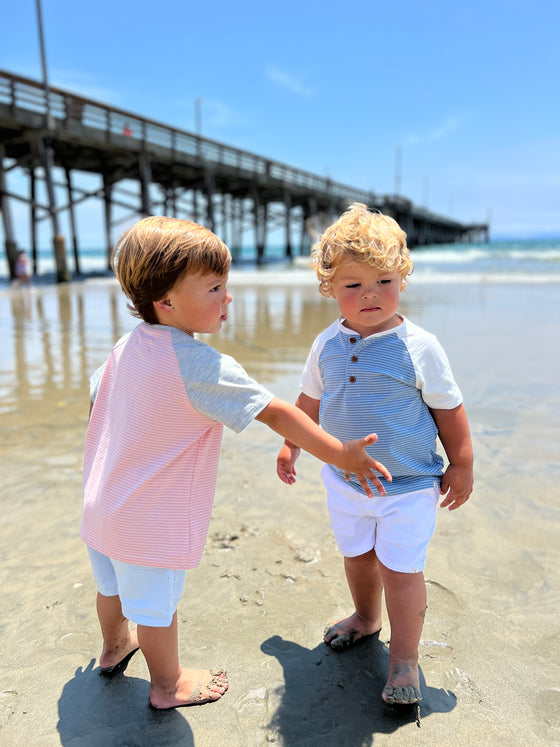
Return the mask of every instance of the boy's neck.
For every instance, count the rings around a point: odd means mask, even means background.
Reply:
[[[395,312],[394,316],[390,322],[389,321],[382,325],[382,328],[378,329],[362,329],[362,331],[349,324],[347,319],[344,316],[340,317],[341,323],[344,327],[359,335],[363,339],[365,339],[376,334],[380,334],[391,330],[399,326],[403,323],[404,319],[403,315],[399,312]]]

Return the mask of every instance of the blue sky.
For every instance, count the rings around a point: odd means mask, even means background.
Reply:
[[[433,211],[466,222],[491,222],[492,237],[524,238],[560,235],[560,43],[560,5],[557,0],[526,2],[495,0],[456,2],[405,0],[392,3],[358,0],[347,3],[307,0],[190,3],[186,0],[77,2],[73,0],[41,0],[49,80],[52,84],[186,130],[195,131],[195,99],[199,99],[203,135],[359,188],[392,194],[399,174],[401,194]],[[0,33],[0,68],[26,76],[42,79],[35,0],[4,3]]]

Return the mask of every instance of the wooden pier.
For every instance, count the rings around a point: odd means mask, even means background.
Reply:
[[[60,214],[67,212],[76,274],[80,274],[80,253],[75,208],[86,200],[101,199],[104,206],[104,236],[99,238],[107,252],[107,267],[114,243],[115,207],[129,211],[128,218],[161,213],[204,223],[229,244],[235,262],[239,257],[245,231],[254,231],[251,243],[256,247],[255,262],[261,263],[267,260],[267,237],[272,229],[282,229],[285,258],[307,253],[318,233],[353,202],[364,203],[394,217],[406,232],[410,246],[488,239],[488,225],[466,225],[415,206],[404,198],[359,190],[255,154],[52,87],[46,90],[42,83],[0,70],[0,202],[8,263],[12,277],[18,248],[11,207],[13,200],[23,201],[29,208],[31,247],[34,272],[38,270],[37,225],[42,220],[50,221],[58,281],[69,280],[66,255],[66,241],[60,230]],[[9,190],[9,175],[13,171],[27,175],[29,187],[27,196]],[[99,184],[88,192],[76,185],[76,174],[82,172],[99,176]],[[38,200],[37,180],[44,180],[46,199]],[[138,190],[125,190],[123,183],[136,182]]]

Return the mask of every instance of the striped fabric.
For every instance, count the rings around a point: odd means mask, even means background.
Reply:
[[[94,403],[87,435],[84,460],[84,500],[81,535],[86,544],[115,559],[139,565],[187,570],[198,565],[205,543],[214,495],[223,424],[238,432],[247,426],[271,400],[273,395],[249,377],[236,361],[175,328],[141,323],[128,335],[117,343],[105,365],[92,378],[92,399]]]
[[[312,347],[302,376],[301,389],[307,396],[320,400],[320,423],[325,430],[344,441],[364,436],[375,431],[380,439],[368,449],[372,456],[386,466],[393,476],[392,484],[382,480],[389,495],[410,492],[439,484],[443,461],[436,451],[437,428],[428,408],[452,409],[462,403],[461,394],[454,380],[446,355],[435,337],[403,317],[400,326],[364,338],[345,327],[339,319],[316,338]],[[361,492],[365,492],[354,477],[350,483]],[[341,469],[331,466],[335,473],[344,479]]]

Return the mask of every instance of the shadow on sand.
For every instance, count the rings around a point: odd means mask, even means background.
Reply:
[[[112,747],[116,745],[180,745],[186,747],[194,747],[194,739],[191,729],[181,714],[174,711],[156,712],[149,707],[149,682],[129,676],[109,680],[99,675],[98,669],[94,669],[94,658],[85,669],[78,668],[73,679],[66,684],[59,700],[59,718],[57,726],[61,745],[71,745],[75,747]]]
[[[279,743],[286,745],[303,744],[307,747],[333,745],[340,747],[366,747],[373,744],[376,735],[393,733],[401,726],[416,722],[421,727],[421,719],[434,712],[450,712],[456,705],[456,695],[444,690],[427,687],[421,672],[420,677],[423,697],[420,706],[389,706],[382,701],[381,692],[385,684],[388,667],[388,648],[376,637],[370,638],[342,654],[335,653],[323,643],[311,650],[273,635],[260,646],[263,653],[277,658],[283,668],[285,685],[276,692],[282,699],[267,729],[276,734]]]

